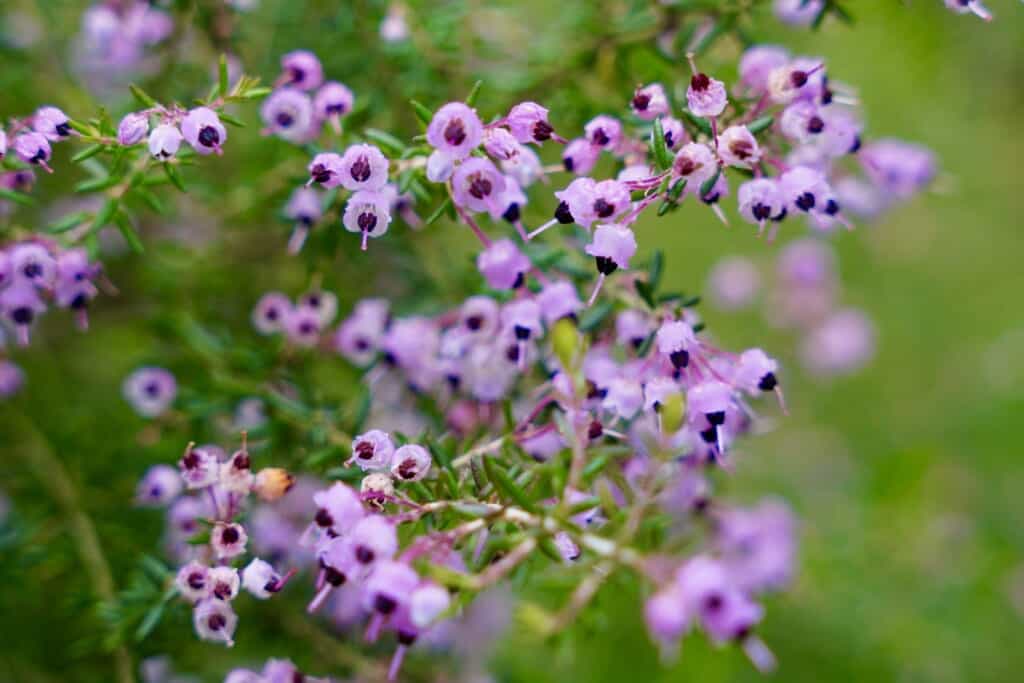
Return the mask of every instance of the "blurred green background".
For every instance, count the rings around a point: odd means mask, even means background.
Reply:
[[[780,659],[779,681],[1011,681],[1024,669],[1024,459],[1014,421],[1024,412],[1024,270],[1021,266],[1024,189],[1020,174],[1024,96],[1024,7],[1012,0],[992,0],[993,24],[953,15],[933,1],[858,0],[846,3],[857,19],[852,27],[828,20],[819,32],[785,28],[759,8],[748,33],[827,60],[831,77],[858,87],[870,137],[901,136],[935,149],[943,170],[935,189],[874,223],[834,237],[846,303],[866,309],[879,328],[879,354],[868,368],[849,378],[825,382],[802,375],[795,361],[795,337],[767,326],[760,314],[702,313],[727,347],[763,346],[781,357],[791,414],[775,432],[750,442],[740,468],[723,485],[734,501],[778,493],[792,504],[802,521],[800,571],[792,590],[770,599],[762,636]],[[333,229],[314,236],[301,259],[283,254],[288,229],[277,214],[305,164],[303,152],[260,135],[256,106],[239,110],[250,127],[232,130],[225,154],[192,171],[189,196],[173,197],[174,213],[142,224],[148,253],[104,259],[122,294],[97,301],[89,334],[77,334],[63,314],[48,315],[30,349],[11,353],[29,377],[21,394],[0,404],[1,487],[14,509],[0,543],[0,681],[113,681],[108,620],[95,601],[130,584],[142,552],[159,553],[162,515],[130,507],[135,483],[149,465],[173,460],[186,440],[230,439],[207,423],[181,421],[156,432],[133,414],[120,395],[120,381],[142,362],[174,369],[186,402],[209,401],[227,415],[232,403],[211,394],[209,374],[182,338],[192,336],[185,315],[237,349],[261,347],[247,321],[252,303],[268,288],[299,295],[316,272],[342,298],[342,313],[358,297],[385,293],[409,311],[431,292],[450,301],[464,289],[472,246],[465,231],[443,221],[415,235],[400,226],[361,255]],[[230,38],[217,29],[219,2],[176,3],[193,28],[180,34],[161,68],[139,81],[156,97],[187,100],[206,91],[218,52],[237,52],[246,71],[272,81],[281,52],[307,47],[322,57],[327,75],[349,84],[360,103],[351,125],[372,125],[407,138],[418,132],[406,101],[412,96],[432,106],[464,95],[478,77],[486,82],[477,106],[486,117],[528,97],[549,105],[556,128],[571,135],[595,113],[622,114],[636,83],[685,79],[686,66],[659,58],[651,46],[652,13],[631,2],[410,2],[411,41],[384,46],[377,34],[387,3],[262,0],[254,11],[236,16]],[[623,580],[609,584],[586,617],[555,643],[539,644],[515,626],[501,643],[490,667],[499,681],[752,681],[761,679],[738,651],[717,651],[698,637],[688,638],[677,663],[662,669],[641,622],[637,586]],[[72,44],[86,3],[6,0],[0,8],[0,116],[22,115],[50,102],[76,117],[87,117],[97,106],[74,69]],[[131,660],[165,652],[179,670],[219,681],[232,665],[287,655],[312,673],[337,673],[339,655],[327,646],[310,646],[294,620],[305,594],[297,587],[289,602],[242,606],[237,648],[228,650],[195,641],[183,609],[169,616],[143,644],[127,643]],[[668,255],[667,284],[696,292],[720,256],[741,253],[769,267],[779,249],[806,229],[792,222],[773,246],[756,239],[747,227],[726,230],[702,207],[691,205],[665,219],[640,226],[641,254],[660,246]],[[13,223],[36,228],[67,209],[68,188],[78,178],[63,147],[54,162],[58,172],[40,182],[41,208],[17,213]],[[351,401],[356,375],[331,357],[295,369],[314,380],[323,402]],[[725,39],[701,60],[704,68],[733,82],[737,44]],[[270,445],[275,462],[301,463],[306,446],[299,435],[283,428]],[[104,558],[82,556],[93,527]],[[554,204],[544,199],[525,218],[536,225]],[[118,117],[133,104],[115,95],[105,102]],[[414,659],[410,672],[424,678],[430,667]]]

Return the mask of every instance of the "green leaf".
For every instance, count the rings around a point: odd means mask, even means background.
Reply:
[[[697,128],[701,132],[708,136],[713,135],[711,124],[707,119],[695,115],[688,109],[683,109],[682,113],[689,123]]]
[[[654,122],[651,135],[651,147],[656,164],[659,170],[666,170],[672,165],[672,158],[668,150],[665,140],[663,127],[660,118],[656,118]]]
[[[45,231],[52,234],[59,234],[70,230],[85,222],[89,217],[89,213],[84,211],[79,211],[68,215],[46,227]]]
[[[177,167],[167,162],[163,162],[163,167],[168,178],[177,189],[183,193],[187,192],[184,182]]]
[[[224,112],[219,112],[218,115],[220,119],[229,124],[234,126],[243,128],[247,126],[245,122],[235,117]]]
[[[721,166],[719,166],[714,175],[706,180],[700,187],[700,196],[703,198],[711,192],[718,180],[722,172]]]
[[[402,154],[406,150],[406,145],[400,140],[391,134],[381,130],[371,128],[364,130],[364,136],[385,150],[398,155]]]
[[[77,193],[83,193],[98,192],[113,187],[122,181],[122,177],[115,175],[87,180],[76,184],[73,189]]]
[[[664,253],[659,249],[652,254],[651,261],[648,268],[648,279],[647,281],[651,288],[652,292],[656,292],[658,288],[663,271],[664,263]]]
[[[221,95],[227,95],[229,91],[229,82],[228,67],[226,55],[222,53],[219,59],[219,90]]]
[[[528,511],[536,511],[536,506],[523,489],[518,486],[507,473],[497,463],[493,457],[484,457],[483,461],[484,469],[488,478],[505,498],[513,500],[521,507]]]
[[[163,615],[166,603],[160,602],[148,611],[141,622],[135,633],[135,638],[136,642],[141,642],[148,636],[159,623]]]
[[[747,125],[747,129],[751,134],[756,135],[768,129],[773,123],[774,119],[772,115],[767,115],[758,118],[748,124]]]
[[[599,327],[606,317],[612,312],[613,306],[612,302],[607,300],[603,300],[592,306],[581,316],[578,327],[581,332],[589,332]]]
[[[11,201],[21,205],[28,206],[33,205],[35,202],[34,198],[24,193],[6,188],[0,187],[0,199],[3,199]]]
[[[637,292],[646,304],[652,309],[656,308],[653,292],[649,284],[646,282],[638,280],[635,284],[635,288]]]
[[[162,215],[166,214],[167,210],[162,201],[154,194],[143,187],[137,187],[133,189],[133,194],[143,200],[154,212]]]
[[[104,145],[100,144],[93,144],[78,152],[70,158],[73,163],[79,163],[98,154],[104,150]]]
[[[106,200],[99,210],[95,215],[93,222],[90,229],[90,233],[95,233],[102,229],[104,226],[110,222],[118,208],[118,201],[111,198]]]
[[[235,96],[240,99],[255,99],[266,96],[273,92],[273,89],[268,87],[254,87],[246,90],[245,92]]]
[[[101,132],[96,128],[70,118],[68,122],[71,128],[83,135],[92,136],[98,135]]]
[[[128,244],[133,251],[140,254],[145,252],[144,246],[138,234],[132,225],[129,218],[123,211],[119,211],[115,217],[115,223]]]
[[[369,415],[372,404],[372,398],[369,390],[364,390],[359,398],[359,402],[354,412],[349,431],[353,434],[359,434],[362,430]]]
[[[478,96],[481,88],[483,84],[483,80],[477,80],[473,86],[470,92],[467,96],[464,101],[467,106],[473,107]]]
[[[138,102],[148,108],[154,108],[159,106],[158,102],[135,84],[130,84],[129,89]]]
[[[678,201],[679,198],[682,194],[687,184],[688,180],[684,179],[680,179],[673,185],[668,194],[669,198],[673,203]]]
[[[413,109],[416,117],[424,127],[428,126],[433,117],[433,112],[424,105],[413,99],[409,101]]]
[[[453,206],[451,197],[447,197],[437,209],[426,219],[425,224],[429,225],[435,222],[449,207]]]

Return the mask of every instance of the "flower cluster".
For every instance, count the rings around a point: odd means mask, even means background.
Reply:
[[[794,521],[787,507],[775,501],[768,501],[750,509],[728,509],[709,512],[713,525],[713,553],[694,556],[676,569],[672,575],[645,603],[645,618],[651,634],[670,656],[678,647],[678,642],[690,629],[699,626],[716,644],[739,643],[755,665],[762,670],[771,670],[775,664],[773,655],[751,631],[763,617],[763,608],[755,601],[758,594],[784,587],[790,579],[794,561]]]
[[[13,331],[20,345],[28,346],[32,324],[47,310],[49,302],[74,312],[78,326],[83,330],[88,327],[87,311],[91,300],[99,293],[97,283],[102,283],[102,266],[91,260],[83,248],[63,248],[54,241],[38,237],[6,246],[0,250],[0,315],[4,326]]]
[[[236,565],[247,552],[248,535],[245,526],[237,519],[244,514],[251,493],[264,501],[277,501],[294,486],[294,478],[282,468],[270,468],[254,471],[243,432],[242,447],[229,455],[217,446],[187,446],[177,469],[162,465],[151,468],[139,483],[137,497],[138,504],[153,506],[168,506],[171,525],[172,543],[179,547],[178,555],[189,558],[178,570],[174,583],[178,594],[193,607],[193,621],[196,632],[203,639],[232,645],[238,618],[230,605],[242,589],[258,599],[270,598],[284,587],[292,573],[281,575],[272,564],[255,556],[240,571]],[[191,495],[181,495],[184,488]]]
[[[307,610],[314,612],[334,589],[348,585],[347,599],[356,600],[370,620],[365,638],[374,643],[383,627],[395,631],[398,645],[388,678],[394,680],[407,647],[411,645],[448,610],[451,600],[447,589],[430,580],[421,578],[411,562],[431,549],[422,544],[410,546],[400,557],[397,525],[404,521],[416,521],[422,513],[414,503],[412,513],[387,515],[367,511],[367,502],[383,507],[384,503],[397,500],[387,473],[382,486],[379,473],[390,471],[400,483],[419,480],[429,472],[430,455],[422,446],[407,444],[396,449],[387,434],[374,430],[354,440],[352,459],[362,468],[371,472],[363,481],[365,493],[361,495],[340,481],[314,495],[316,514],[304,537],[304,543],[314,548],[319,569],[316,581],[317,592]]]
[[[151,70],[154,61],[150,54],[150,49],[166,41],[175,29],[171,15],[145,0],[129,0],[124,2],[99,2],[88,9],[82,14],[81,31],[76,48],[75,68],[99,85],[142,71]]]
[[[69,117],[59,108],[51,106],[44,106],[25,119],[12,121],[7,132],[0,128],[0,159],[4,158],[10,149],[21,162],[31,167],[35,166],[52,173],[49,163],[52,156],[52,145],[67,139],[76,134],[72,127]]]
[[[819,239],[805,238],[789,244],[778,253],[770,288],[764,298],[763,314],[769,325],[793,329],[800,333],[799,356],[804,368],[815,375],[832,376],[853,373],[872,359],[875,348],[875,330],[867,314],[855,308],[840,306],[840,287],[835,255],[830,247]],[[709,277],[708,292],[714,305],[724,310],[738,310],[752,306],[757,298],[763,277],[753,262],[739,257],[726,257],[715,265]]]
[[[327,683],[328,679],[309,676],[303,673],[289,660],[277,659],[269,659],[259,672],[241,668],[230,670],[223,683],[291,683],[299,681],[303,683]]]
[[[341,120],[353,110],[354,96],[350,89],[340,82],[324,80],[323,67],[316,55],[308,51],[299,50],[284,55],[281,60],[282,73],[275,82],[275,89],[262,104],[261,112],[266,134],[272,134],[293,143],[302,144],[316,140],[322,133],[324,124],[329,123],[338,135],[342,131]]]

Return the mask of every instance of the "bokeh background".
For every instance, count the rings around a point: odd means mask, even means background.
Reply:
[[[723,484],[734,499],[750,502],[772,493],[787,499],[802,519],[800,573],[791,590],[770,599],[762,635],[780,659],[779,681],[1012,681],[1024,670],[1024,457],[1017,432],[1024,407],[1024,253],[1021,113],[1024,109],[1024,7],[1012,0],[991,0],[998,19],[990,24],[954,15],[930,1],[859,0],[845,3],[857,19],[851,27],[829,19],[818,32],[782,26],[760,7],[746,28],[751,36],[826,58],[831,76],[858,88],[871,136],[900,136],[932,147],[942,167],[934,189],[874,223],[834,236],[845,303],[866,310],[878,329],[877,355],[867,367],[850,377],[826,380],[804,374],[796,360],[797,337],[768,324],[763,307],[739,314],[702,311],[710,326],[729,347],[760,345],[780,355],[791,413],[774,432],[749,443],[741,468]],[[232,130],[225,154],[196,170],[187,197],[171,197],[172,214],[143,223],[147,254],[136,256],[111,240],[105,262],[122,294],[98,300],[89,334],[79,335],[63,315],[49,315],[29,350],[11,353],[29,377],[21,394],[0,404],[0,485],[9,506],[0,547],[0,681],[110,681],[117,615],[96,603],[131,586],[142,552],[160,555],[161,514],[132,508],[134,483],[150,464],[173,461],[187,439],[230,441],[207,422],[183,420],[156,430],[134,415],[119,393],[122,379],[141,363],[157,363],[176,371],[185,402],[230,414],[228,398],[212,394],[209,369],[196,360],[208,334],[235,352],[233,368],[249,369],[249,350],[264,344],[248,327],[248,310],[271,287],[299,295],[317,272],[347,307],[360,296],[386,293],[410,311],[431,294],[452,302],[471,280],[467,232],[443,221],[415,235],[399,225],[364,256],[330,230],[314,236],[301,259],[283,254],[288,231],[278,212],[304,165],[304,156],[280,141],[261,138],[255,105],[238,112],[250,127]],[[262,0],[224,29],[219,2],[177,2],[184,21],[156,64],[134,78],[156,97],[184,100],[207,89],[218,52],[235,52],[246,71],[272,81],[282,52],[307,47],[322,57],[327,75],[351,86],[360,104],[351,125],[369,124],[407,138],[418,132],[406,100],[412,96],[432,106],[464,96],[477,78],[485,80],[477,108],[489,115],[527,97],[546,103],[559,130],[573,132],[595,113],[621,114],[637,82],[683,82],[686,66],[657,56],[646,3],[615,1],[409,3],[410,40],[386,45],[378,36],[387,3]],[[514,623],[490,659],[498,681],[759,681],[740,652],[716,650],[699,638],[688,638],[678,661],[663,668],[642,627],[637,586],[619,580],[601,592],[594,608],[562,638],[541,644]],[[120,89],[82,72],[74,44],[86,2],[5,0],[0,7],[0,116],[22,115],[48,102],[85,117],[103,102],[118,117],[133,106]],[[170,654],[176,670],[217,682],[232,665],[288,655],[310,672],[338,673],[348,646],[296,622],[304,595],[297,589],[291,600],[242,607],[238,646],[231,651],[195,641],[184,610],[171,613],[141,645],[124,636],[130,658]],[[704,207],[692,205],[640,228],[642,254],[661,247],[669,258],[665,283],[691,292],[702,291],[710,268],[724,255],[743,254],[770,270],[779,250],[806,230],[791,222],[772,246],[755,238],[747,227],[725,230]],[[15,218],[23,226],[41,225],[69,208],[68,189],[77,177],[63,148],[36,193],[46,201]],[[357,378],[340,360],[321,359],[300,368],[325,402],[351,400]],[[276,461],[301,464],[308,448],[298,434],[282,427],[271,442]],[[705,68],[733,82],[738,46],[724,39],[702,60]],[[429,662],[414,657],[410,675],[428,678]],[[529,225],[551,210],[547,203],[525,214]]]

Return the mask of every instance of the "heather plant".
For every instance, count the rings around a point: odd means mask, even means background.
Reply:
[[[650,235],[660,223],[680,232],[705,211],[734,239],[750,234],[777,259],[771,279],[748,259],[708,254],[710,303],[727,312],[749,308],[763,291],[767,323],[795,331],[786,338],[809,373],[829,377],[853,373],[871,362],[880,330],[867,314],[844,302],[831,240],[859,240],[862,229],[931,188],[940,172],[936,155],[921,143],[887,136],[859,105],[866,84],[849,84],[825,57],[757,39],[766,23],[855,31],[852,2],[640,2],[580,9],[562,21],[571,46],[515,43],[523,69],[485,63],[503,39],[490,35],[485,8],[415,2],[318,9],[350,55],[337,60],[300,10],[279,18],[282,36],[262,45],[247,40],[260,2],[99,2],[80,15],[76,70],[103,105],[37,89],[47,105],[7,116],[1,131],[0,399],[35,389],[36,380],[11,359],[47,333],[40,320],[50,305],[71,310],[80,328],[126,289],[103,263],[128,262],[131,295],[146,298],[152,328],[120,382],[124,403],[103,408],[137,413],[131,438],[159,464],[122,463],[136,487],[119,502],[125,515],[146,516],[151,535],[130,549],[134,567],[111,577],[87,519],[79,531],[104,632],[91,646],[112,656],[110,680],[169,681],[202,658],[204,674],[235,683],[309,680],[305,668],[330,680],[473,680],[507,628],[524,632],[536,648],[554,648],[601,609],[600,595],[628,586],[629,608],[668,667],[697,640],[738,651],[761,673],[779,665],[762,630],[768,601],[798,574],[799,516],[771,489],[752,502],[729,495],[764,435],[787,430],[786,368],[756,335],[730,351],[703,318],[697,280],[684,292],[669,285],[678,255]],[[177,293],[176,280],[195,266],[211,280]],[[992,18],[981,2],[945,2],[949,10]],[[65,482],[56,454],[32,461]],[[601,88],[589,83],[591,69],[607,71]],[[63,482],[56,496],[74,509]]]

